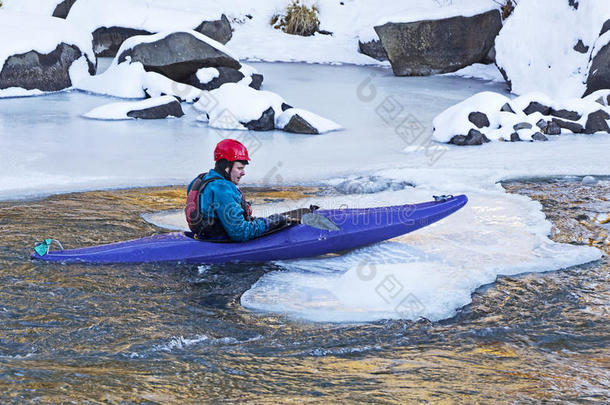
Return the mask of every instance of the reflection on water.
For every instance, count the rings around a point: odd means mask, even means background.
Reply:
[[[3,403],[42,402],[126,402],[151,403],[212,401],[297,402],[374,401],[384,403],[403,403],[409,401],[451,402],[592,401],[607,402],[610,397],[609,263],[607,258],[594,264],[551,273],[499,278],[495,284],[478,290],[471,305],[460,310],[456,317],[442,322],[381,321],[370,324],[348,325],[303,323],[247,311],[239,305],[241,295],[266,272],[278,269],[273,264],[205,266],[164,264],[84,266],[29,262],[33,242],[47,236],[57,238],[68,248],[139,237],[161,231],[139,218],[142,213],[181,208],[185,195],[182,187],[62,195],[39,201],[0,203],[0,388]],[[522,192],[541,201],[556,225],[553,236],[560,241],[589,243],[608,249],[602,216],[610,189],[605,183],[589,188],[573,183],[515,183],[505,186],[512,192]],[[256,198],[291,198],[295,195],[267,190]],[[575,224],[564,219],[579,218]]]

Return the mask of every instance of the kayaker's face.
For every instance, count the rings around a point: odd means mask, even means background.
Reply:
[[[245,174],[245,166],[243,163],[239,162],[235,162],[231,170],[230,175],[231,181],[236,185],[238,185],[241,179]]]

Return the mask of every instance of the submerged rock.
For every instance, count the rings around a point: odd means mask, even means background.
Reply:
[[[335,191],[341,194],[371,194],[389,190],[394,191],[402,190],[408,187],[415,187],[411,183],[403,181],[399,181],[385,178],[380,176],[364,176],[346,180],[334,186],[334,191]]]

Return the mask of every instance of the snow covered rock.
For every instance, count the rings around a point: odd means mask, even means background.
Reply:
[[[208,122],[211,127],[223,129],[254,130],[269,130],[274,129],[275,116],[282,112],[283,98],[273,92],[257,90],[239,83],[225,83],[217,89],[209,91],[202,91],[201,99],[194,105],[197,110],[207,114]]]
[[[80,25],[92,33],[94,50],[98,56],[115,56],[122,43],[127,39],[136,35],[148,35],[165,31],[194,30],[224,44],[231,39],[232,32],[229,20],[224,14],[211,18],[198,12],[188,12],[156,5],[147,0],[77,0],[72,4],[66,17],[68,21]]]
[[[339,124],[308,111],[295,108],[289,108],[278,115],[275,125],[277,129],[282,129],[287,132],[307,134],[318,134],[343,129]]]
[[[537,91],[545,93],[554,98],[564,98],[578,97],[604,87],[610,87],[610,69],[607,68],[610,55],[608,48],[601,52],[609,37],[604,42],[600,35],[601,26],[610,18],[610,2],[603,0],[594,0],[577,2],[570,0],[523,0],[518,2],[513,13],[505,22],[495,42],[496,63],[513,93],[522,94]],[[595,65],[599,67],[597,75],[592,73],[596,70],[588,65],[594,53],[599,51],[601,55]],[[588,74],[590,78],[590,90],[585,85]]]
[[[11,39],[2,42],[0,49],[0,96],[23,95],[27,91],[58,91],[71,87],[74,77],[81,75],[87,75],[94,74],[96,60],[91,48],[90,35],[68,24],[63,20],[51,17],[12,12],[4,10],[0,12],[0,38]]]
[[[182,101],[193,103],[198,100],[201,94],[201,90],[187,84],[176,82],[156,72],[146,72],[142,64],[137,62],[133,63],[125,63],[117,64],[113,62],[106,71],[99,75],[82,77],[74,83],[74,88],[91,93],[100,94],[123,98],[133,98],[156,97],[167,95],[173,96]]]
[[[547,96],[541,93],[530,93],[511,100],[500,94],[489,92],[478,93],[446,110],[433,119],[435,140],[458,145],[479,145],[491,140],[506,141],[547,141],[547,136],[555,136],[564,133],[583,133],[610,132],[610,107],[592,100],[602,99],[606,101],[610,94],[610,90],[597,92],[584,99],[568,99],[553,101]]]
[[[469,17],[458,16],[449,18],[402,23],[389,22],[385,24],[374,27],[388,56],[395,75],[427,75],[441,73],[452,72],[471,64],[483,61],[494,43],[494,39],[502,26],[499,10],[491,10],[486,12]]]
[[[146,71],[155,71],[177,82],[184,82],[201,68],[214,67],[227,67],[239,70],[242,66],[235,57],[222,44],[194,31],[184,32],[159,33],[154,35],[131,37],[123,43],[118,53],[117,60],[119,64],[126,61],[142,63]]]
[[[87,118],[106,120],[143,119],[161,119],[171,117],[180,117],[184,114],[179,102],[174,97],[168,96],[162,96],[134,102],[119,102],[107,104],[96,108],[85,114],[82,115]]]
[[[194,106],[198,111],[206,113],[197,119],[207,121],[211,127],[223,129],[251,130],[260,131],[279,129],[292,132],[316,134],[341,129],[339,125],[308,111],[293,108],[284,102],[283,98],[273,92],[257,90],[240,83],[225,83],[217,89],[209,91],[202,91],[200,99]]]

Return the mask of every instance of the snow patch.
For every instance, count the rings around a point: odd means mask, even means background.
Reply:
[[[547,94],[554,98],[580,97],[584,93],[589,61],[596,41],[603,23],[610,17],[610,2],[603,0],[580,1],[577,10],[570,6],[568,1],[546,0],[520,1],[513,13],[506,21],[495,42],[496,62],[499,67],[505,70],[512,84],[512,91],[517,94],[539,91]],[[588,52],[580,53],[573,49],[578,40],[582,40],[585,46],[589,46]]]
[[[143,30],[153,33],[164,31],[191,30],[197,27],[205,20],[216,20],[220,18],[220,13],[214,12],[207,12],[205,7],[199,7],[197,11],[189,11],[179,10],[180,6],[166,8],[161,1],[154,5],[148,0],[79,0],[74,3],[67,17],[67,21],[82,27],[91,33],[101,27],[124,27]]]
[[[196,76],[200,83],[204,84],[208,83],[214,79],[219,77],[220,74],[217,68],[201,68],[196,72]]]

